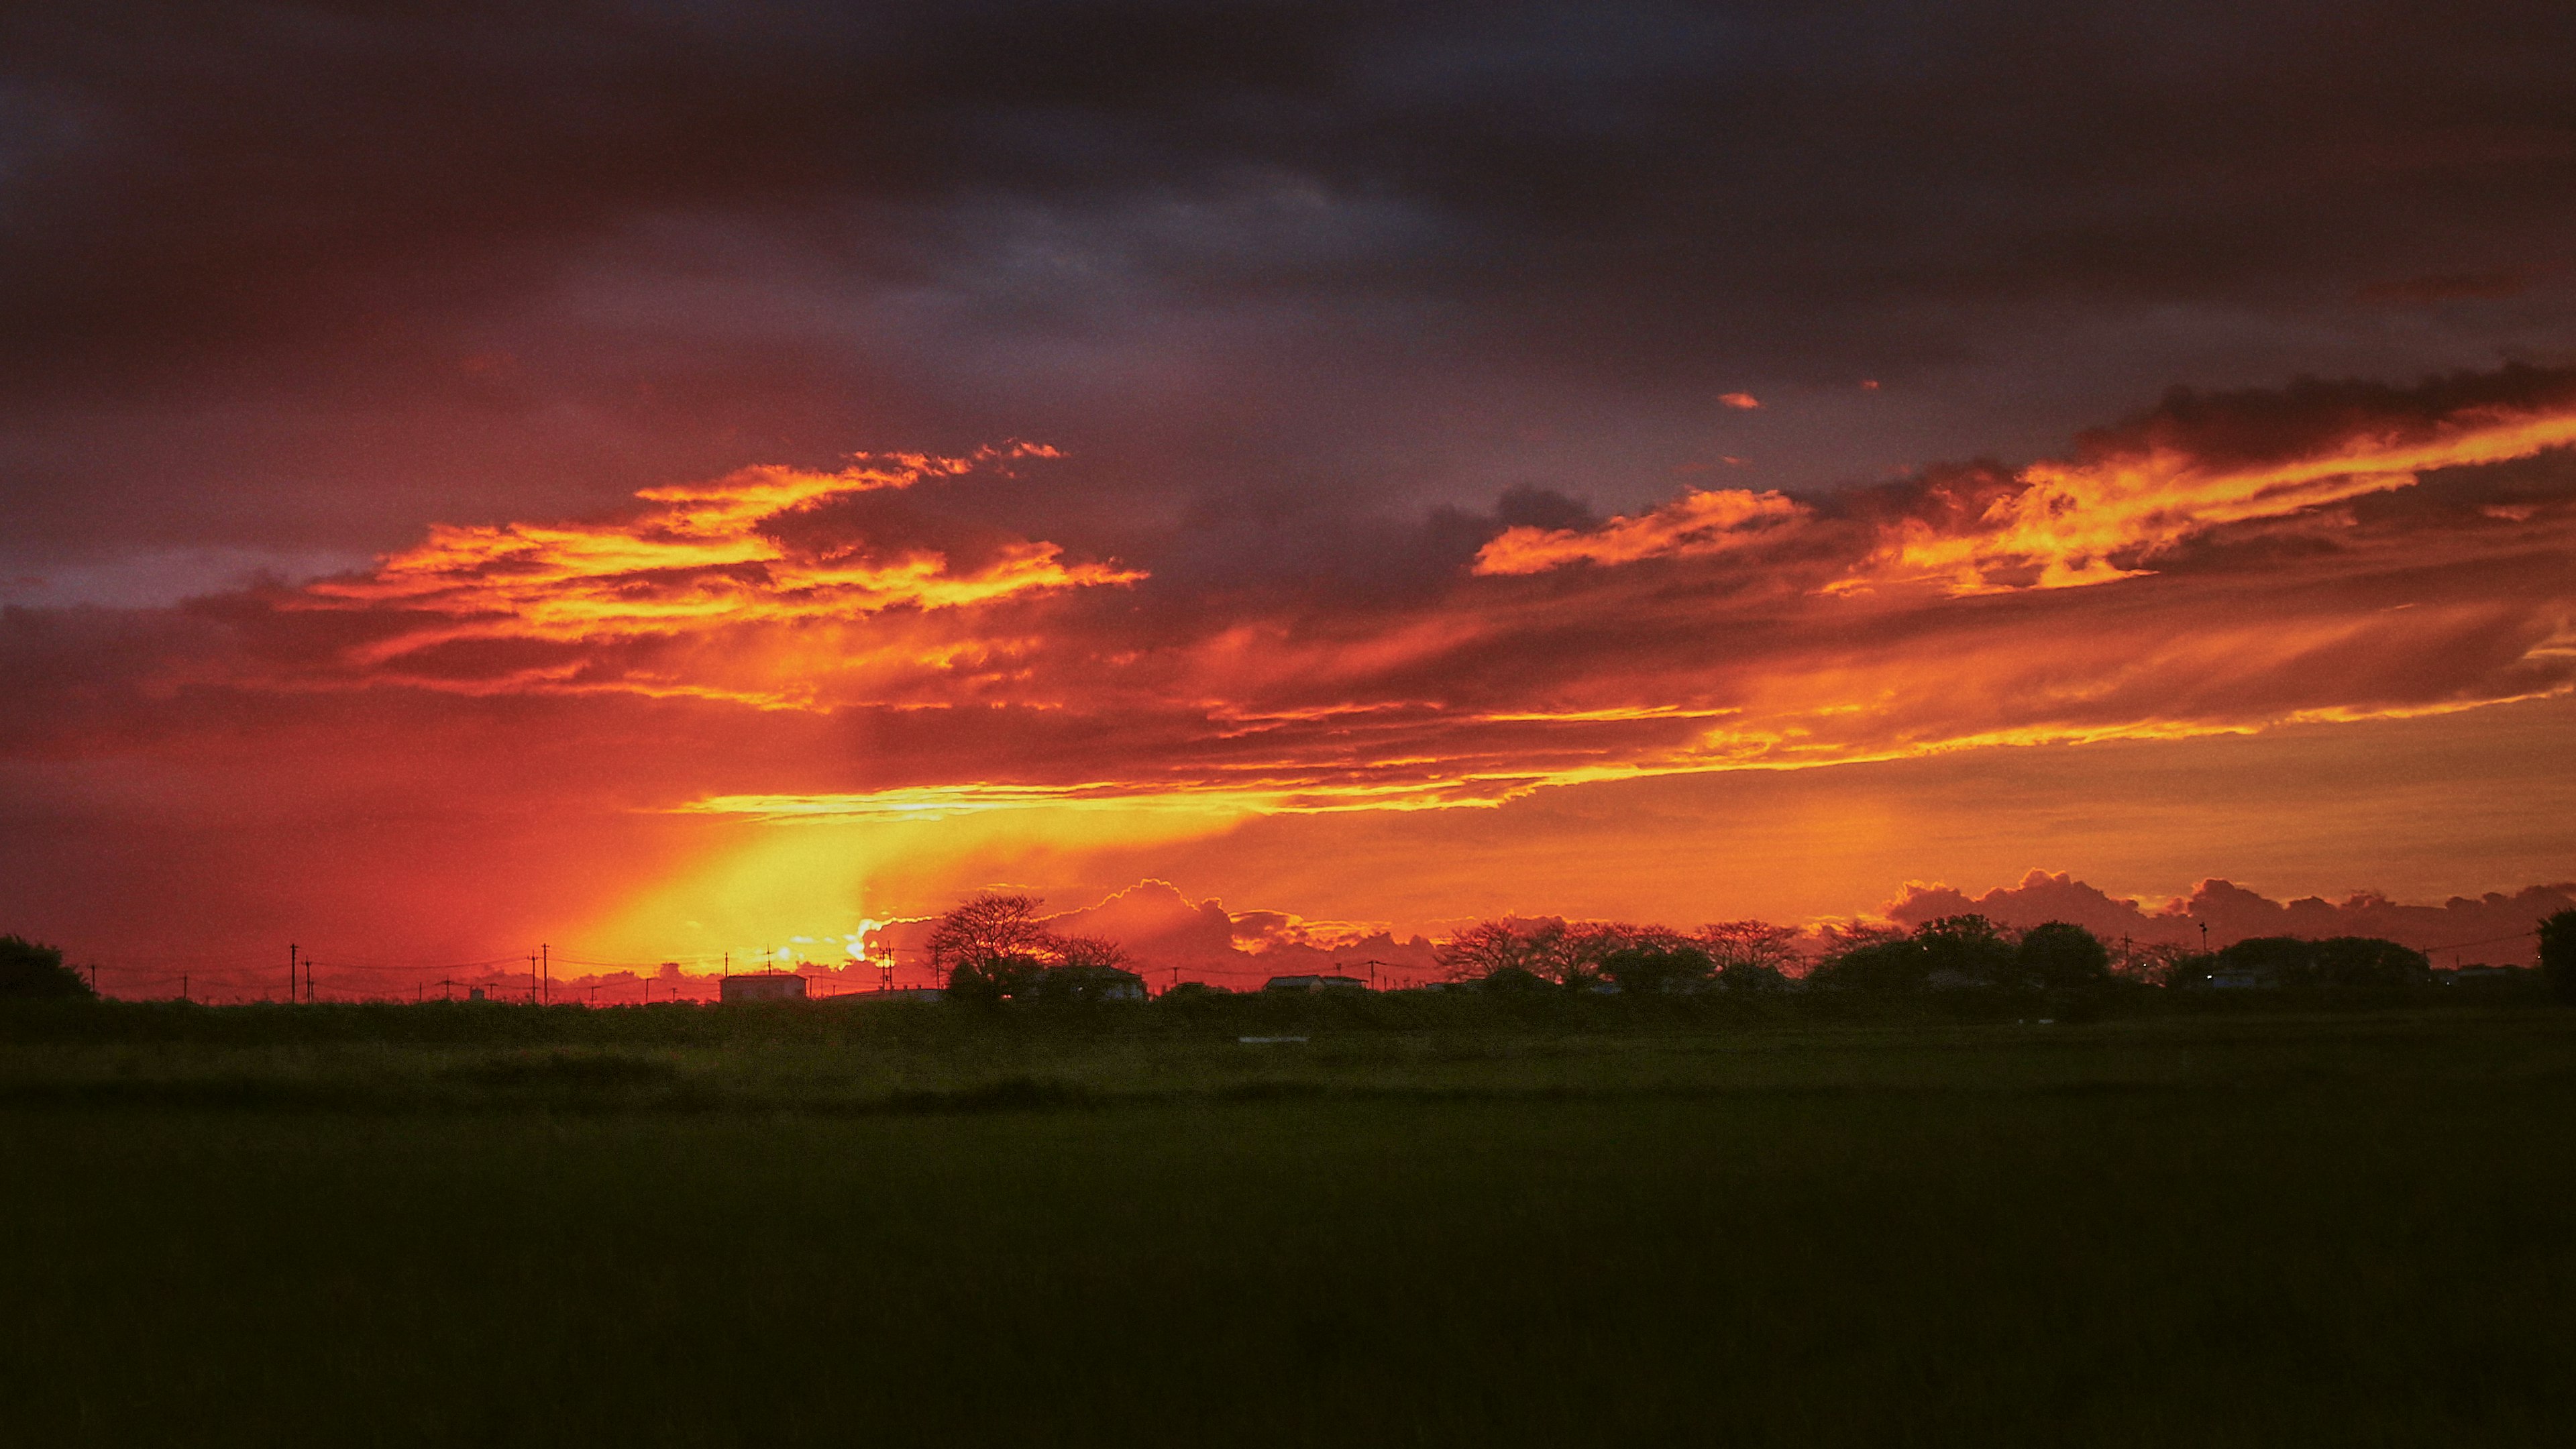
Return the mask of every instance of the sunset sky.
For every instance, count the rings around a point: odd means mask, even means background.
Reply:
[[[59,943],[113,991],[159,995],[173,972],[256,992],[292,940],[354,994],[551,947],[574,972],[775,952],[839,962],[858,931],[1006,885],[1206,974],[1300,943],[1379,955],[1493,914],[1797,923],[1966,905],[2122,922],[2365,925],[2503,960],[2576,861],[2576,11],[2563,4],[1916,5],[999,3],[162,6],[105,1],[0,18],[0,928]]]

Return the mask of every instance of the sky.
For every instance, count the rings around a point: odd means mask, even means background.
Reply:
[[[1032,892],[1185,971],[1252,974],[1308,951],[1418,965],[1445,930],[1490,915],[1816,922],[1971,906],[2191,934],[2363,925],[2501,960],[2576,871],[2576,88],[2576,15],[2560,4],[947,4],[97,4],[0,14],[0,928],[60,943],[114,991],[275,976],[289,943],[386,992],[552,950],[579,971],[845,961],[852,938],[994,886]]]

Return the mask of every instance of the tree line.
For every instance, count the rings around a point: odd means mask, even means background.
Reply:
[[[1666,926],[1517,919],[1488,920],[1461,930],[1438,950],[1450,985],[1497,992],[1614,990],[1622,994],[1836,988],[1882,992],[1954,988],[2084,990],[2128,982],[2177,989],[2238,985],[2295,988],[2401,987],[2434,979],[2426,953],[2377,937],[2254,937],[2208,953],[2161,945],[2115,955],[2103,939],[2079,924],[2053,920],[2018,931],[1972,914],[1938,918],[1911,928],[1859,926],[1827,932],[1825,951],[1809,959],[1797,929],[1754,920],[1725,921],[1684,932]],[[1146,986],[1125,949],[1111,940],[1051,931],[1039,914],[1040,900],[1025,894],[981,894],[943,914],[929,935],[929,952],[951,1000],[990,1004],[1011,1000],[1080,1002],[1145,998]],[[93,989],[55,947],[0,934],[0,999],[94,999]],[[2564,910],[2538,923],[2540,970],[2553,996],[2576,1005],[2576,910]]]
[[[2161,945],[2114,954],[2107,942],[2081,924],[2053,920],[2018,931],[1976,913],[1938,918],[1911,928],[1860,926],[1828,931],[1825,949],[1811,960],[1799,948],[1799,931],[1755,920],[1721,922],[1686,933],[1666,926],[1567,922],[1559,919],[1486,921],[1459,932],[1440,952],[1452,982],[1497,991],[1615,989],[1623,993],[1804,988],[1903,991],[1973,988],[2065,991],[2107,987],[2121,981],[2178,989],[2230,986],[2301,988],[2398,987],[2435,980],[2426,953],[2379,937],[2253,937],[2211,952]],[[2554,994],[2576,1004],[2576,910],[2558,912],[2539,925],[2542,970]]]

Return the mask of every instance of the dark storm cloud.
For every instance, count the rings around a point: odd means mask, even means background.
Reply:
[[[966,4],[930,7],[663,4],[100,5],[15,11],[0,49],[0,479],[25,557],[204,542],[357,552],[399,546],[430,518],[499,518],[609,504],[640,484],[888,447],[950,449],[1023,435],[1070,449],[1055,483],[992,495],[1016,527],[1151,564],[1160,580],[1330,575],[1365,586],[1444,566],[1457,540],[1387,551],[1389,521],[1526,487],[1633,507],[1700,469],[1741,465],[1754,486],[1823,486],[1972,447],[2053,450],[2073,426],[2174,380],[2234,385],[2313,371],[2401,376],[2565,349],[2576,300],[2555,260],[2576,213],[2576,16],[2547,4],[2223,6]],[[1720,417],[1719,394],[1750,391],[1767,407]]]

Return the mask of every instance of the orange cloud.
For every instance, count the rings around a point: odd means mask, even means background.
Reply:
[[[2286,517],[2361,496],[2411,486],[2427,471],[2521,459],[2576,442],[2576,402],[2555,398],[2533,407],[2473,406],[2432,418],[2391,417],[2303,453],[2249,463],[2209,458],[2153,435],[2117,452],[2026,467],[1960,527],[1927,517],[1904,517],[1885,531],[1878,545],[1836,588],[1887,582],[1934,582],[1956,595],[2020,587],[2060,588],[2102,583],[2145,572],[2153,554],[2192,535],[2230,524]]]
[[[2054,461],[1935,470],[1902,485],[1834,497],[1713,489],[1587,527],[1499,529],[1462,570],[1400,597],[1154,586],[1142,571],[985,526],[971,531],[886,511],[888,496],[1008,459],[871,459],[836,474],[757,469],[710,484],[652,490],[632,514],[589,523],[443,529],[367,574],[219,606],[250,643],[240,688],[412,688],[455,695],[674,698],[797,712],[824,723],[771,765],[720,782],[676,763],[655,808],[740,819],[902,821],[1033,811],[1204,819],[1497,804],[1546,786],[1694,772],[1880,760],[1984,746],[2192,736],[2279,724],[2429,714],[2562,692],[2575,683],[2576,376],[2514,370],[2407,390],[2318,387],[2168,403]]]
[[[1806,514],[1800,505],[1780,493],[1739,490],[1694,490],[1683,498],[1642,515],[1614,518],[1592,531],[1514,527],[1484,545],[1475,559],[1475,572],[1492,575],[1531,574],[1577,561],[1613,566],[1655,557],[1694,557],[1730,551],[1762,539],[1768,531],[1793,522]]]
[[[1718,400],[1726,407],[1737,410],[1756,410],[1762,407],[1761,403],[1754,395],[1739,391],[1722,394]]]
[[[959,610],[1078,588],[1134,583],[1145,575],[1113,564],[1068,562],[1056,544],[1019,539],[999,541],[969,565],[925,546],[799,545],[782,525],[842,499],[962,475],[994,462],[1055,455],[1050,448],[1019,444],[961,459],[899,454],[863,459],[835,473],[754,467],[714,482],[642,490],[644,507],[619,518],[587,522],[434,528],[422,545],[385,558],[368,574],[321,581],[278,602],[280,610],[361,614],[381,626],[341,653],[344,664],[422,684],[471,689],[623,688],[641,693],[700,693],[773,704],[811,705],[818,697],[815,675],[855,673],[886,649],[858,646],[830,629],[894,612]],[[875,646],[901,641],[908,664],[939,669],[990,653],[994,640],[959,637],[954,630],[880,630]],[[754,670],[691,668],[690,647],[720,633],[724,654],[757,654]],[[610,661],[602,652],[642,644],[661,646],[654,661]],[[516,661],[516,668],[458,668],[471,660]],[[806,631],[746,641],[745,630]],[[511,652],[508,644],[564,647]]]
[[[2016,778],[2067,752],[1992,748],[2127,741],[2204,760],[2284,739],[2179,743],[2299,724],[2442,730],[2542,802],[2546,731],[2485,728],[2487,706],[2576,690],[2576,374],[2514,370],[2403,389],[2326,385],[2167,403],[2031,469],[1961,466],[1842,496],[1715,490],[1586,527],[1486,527],[1408,589],[1246,588],[1163,577],[994,523],[980,476],[1012,459],[869,459],[838,473],[762,470],[650,493],[609,519],[441,530],[362,575],[214,597],[175,611],[9,610],[0,644],[20,691],[0,704],[0,738],[24,841],[47,841],[57,807],[115,823],[89,855],[14,860],[46,892],[113,876],[175,920],[217,901],[263,940],[353,939],[387,919],[466,962],[578,909],[594,937],[651,962],[777,943],[776,924],[844,930],[991,880],[1061,880],[1064,862],[1124,856],[1128,883],[1192,852],[1265,863],[1225,889],[1353,918],[1429,923],[1480,891],[1557,910],[1577,888],[1606,903],[1677,898],[1679,875],[1638,855],[1634,811],[1666,811],[1658,842],[1694,829],[1773,899],[1844,910],[1857,856],[1879,880],[1954,866],[1912,857],[1959,805],[1888,816],[1855,761]],[[2517,811],[2524,857],[2563,845],[2549,814],[2497,786],[2479,809]],[[1737,836],[1688,818],[1752,797],[1806,801]],[[2392,805],[2362,834],[2407,835],[2458,804]],[[2041,824],[2104,800],[2070,786],[2024,801]],[[270,888],[317,871],[360,888],[292,900]],[[2122,809],[2164,811],[2170,776],[2132,781]],[[1576,832],[1596,858],[1529,846],[1530,828]],[[2344,769],[2283,809],[2313,824]],[[2246,810],[2202,845],[2262,832]],[[174,857],[212,861],[179,893]],[[1272,891],[1273,877],[1316,880],[1321,895]]]

